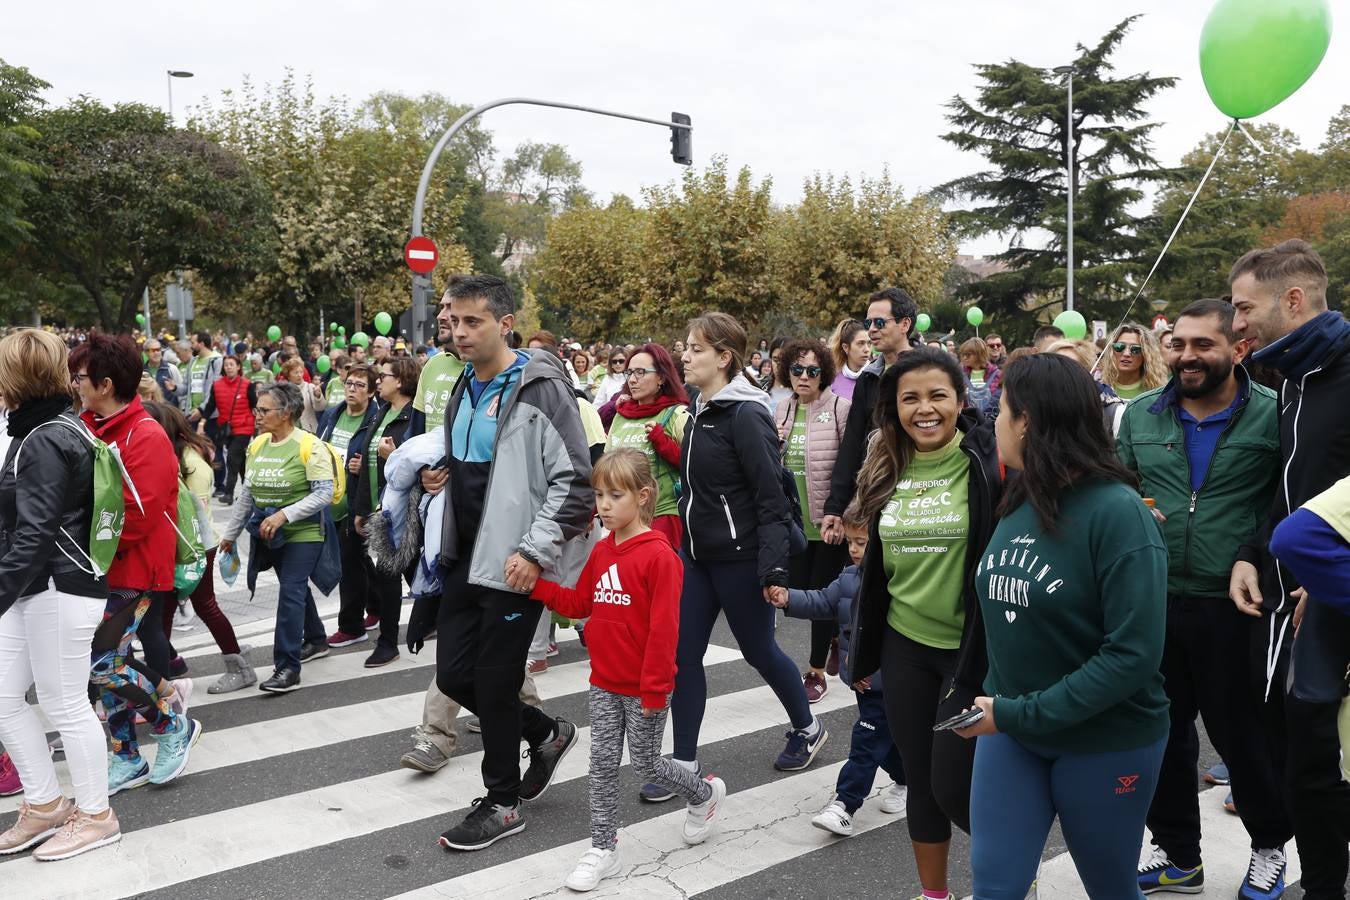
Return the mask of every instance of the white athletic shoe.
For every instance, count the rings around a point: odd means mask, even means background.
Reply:
[[[835,798],[817,815],[812,820],[812,824],[816,827],[839,836],[845,837],[852,836],[854,830],[852,820],[843,803]]]
[[[619,872],[620,866],[616,851],[592,847],[584,853],[574,870],[564,883],[567,888],[580,892],[587,892],[596,888],[603,879]]]
[[[683,828],[683,838],[687,844],[696,845],[705,841],[712,831],[721,805],[725,799],[727,791],[724,781],[716,776],[709,776],[705,779],[712,786],[712,796],[702,804],[688,804],[686,818]]]
[[[892,815],[903,813],[907,810],[907,786],[895,783],[882,795],[880,806],[881,812]]]

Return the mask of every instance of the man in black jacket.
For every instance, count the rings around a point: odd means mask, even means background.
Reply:
[[[1241,548],[1231,576],[1230,595],[1242,613],[1267,618],[1267,699],[1281,703],[1287,738],[1285,766],[1296,839],[1303,867],[1302,886],[1308,899],[1343,898],[1350,857],[1350,785],[1341,778],[1337,715],[1346,691],[1346,674],[1350,659],[1350,618],[1321,603],[1311,602],[1286,569],[1268,555],[1268,541],[1275,524],[1350,472],[1350,322],[1326,307],[1327,274],[1319,255],[1305,242],[1290,239],[1272,248],[1252,251],[1237,261],[1229,276],[1236,313],[1234,328],[1255,343],[1254,361],[1275,368],[1283,378],[1279,392],[1282,475],[1272,515],[1255,540]],[[1292,640],[1290,654],[1280,652]]]
[[[841,543],[844,538],[841,514],[853,497],[857,475],[865,458],[868,437],[875,428],[873,416],[877,403],[880,378],[886,367],[894,363],[900,354],[910,349],[910,337],[917,314],[917,303],[902,289],[893,287],[876,292],[869,299],[869,305],[863,322],[879,355],[864,367],[856,382],[847,424],[838,452],[831,480],[831,492],[825,504],[821,532],[823,539],[830,543]]]

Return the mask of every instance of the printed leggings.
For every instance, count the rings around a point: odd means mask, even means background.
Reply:
[[[971,802],[972,841],[971,856],[975,897],[985,900],[1022,900],[1035,877],[1050,827],[1058,816],[1064,839],[1088,895],[1096,900],[1132,900],[1139,897],[1137,866],[1145,823],[1167,740],[1166,736],[1138,749],[1110,752],[1069,752],[1023,743],[1001,732],[977,738]]]
[[[142,664],[129,658],[131,642],[151,603],[150,594],[114,589],[107,600],[102,621],[93,633],[90,681],[99,689],[106,714],[113,753],[131,760],[139,754],[134,725],[135,712],[140,710],[157,735],[179,728],[179,720],[160,691],[161,686],[167,687],[158,675]]]
[[[591,751],[589,781],[592,845],[599,849],[614,849],[617,841],[619,794],[618,774],[626,733],[630,758],[639,782],[661,784],[691,803],[705,803],[711,796],[712,786],[693,772],[662,756],[660,750],[667,713],[664,709],[644,717],[640,698],[617,694],[592,685],[589,692],[589,710],[591,733]]]

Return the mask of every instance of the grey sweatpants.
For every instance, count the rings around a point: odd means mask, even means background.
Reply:
[[[644,717],[640,698],[617,694],[592,685],[589,692],[589,712],[591,732],[591,752],[589,780],[592,844],[597,849],[614,849],[617,841],[618,793],[618,771],[624,746],[626,732],[630,759],[640,783],[653,782],[667,787],[690,803],[705,803],[712,795],[712,786],[693,772],[660,755],[661,741],[667,716],[666,710]]]

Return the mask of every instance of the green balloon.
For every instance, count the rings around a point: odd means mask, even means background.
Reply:
[[[337,330],[339,334],[346,336],[346,331],[345,326],[340,325]]]
[[[984,316],[981,308],[977,306],[967,308],[966,315],[967,322],[973,327],[977,327],[982,323]]]
[[[374,318],[374,324],[377,331],[382,335],[388,335],[393,326],[393,320],[389,313],[383,311],[376,314]]]
[[[1066,338],[1073,340],[1080,340],[1084,338],[1087,332],[1087,323],[1083,315],[1075,310],[1061,312],[1052,323],[1063,332]]]
[[[339,326],[337,322],[330,322],[330,333],[337,333]]]
[[[1331,31],[1331,16],[1329,0],[1217,0],[1202,29],[1199,48],[1201,74],[1210,97],[1221,113],[1236,119],[1246,119],[1261,115],[1292,95],[1313,75],[1328,49]]]
[[[280,327],[276,325],[270,325],[267,330],[267,334],[268,340],[274,342],[280,340],[282,333]]]
[[[275,375],[280,375],[281,369],[280,362],[274,362],[272,366],[272,370]]]
[[[927,332],[931,327],[932,322],[930,316],[925,313],[919,313],[915,322],[915,326],[918,332],[923,333]]]
[[[141,313],[137,313],[135,316],[135,320],[139,326],[144,327],[146,320],[145,316]]]
[[[357,331],[350,337],[350,343],[355,346],[368,347],[370,342],[368,335],[362,331]]]
[[[347,345],[347,341],[342,337],[340,336],[333,339],[332,346],[338,349],[344,349]]]
[[[331,368],[331,361],[327,355],[321,355],[316,362],[316,368],[321,374],[325,374],[329,372]]]

